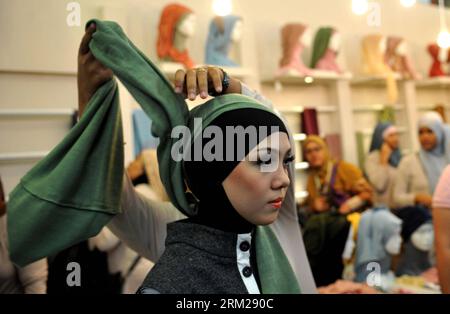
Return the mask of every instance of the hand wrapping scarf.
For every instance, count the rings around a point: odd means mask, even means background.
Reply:
[[[78,123],[52,152],[25,175],[11,194],[9,206],[8,228],[11,259],[18,265],[24,265],[54,253],[97,234],[120,209],[120,200],[123,176],[123,143],[117,83],[112,80],[102,86],[91,99],[85,113]],[[97,28],[89,45],[91,52],[104,65],[113,71],[152,120],[152,134],[159,138],[158,157],[161,178],[171,202],[186,215],[192,217],[196,214],[186,196],[181,163],[170,157],[172,146],[180,139],[170,137],[175,126],[187,126],[190,114],[187,105],[180,95],[175,94],[171,85],[160,72],[129,40],[117,23],[95,20],[87,23],[95,22]],[[270,226],[257,228],[256,234],[258,263],[263,291],[286,293],[299,293],[300,289],[289,262]],[[204,126],[224,112],[240,108],[252,108],[271,111],[252,99],[239,95],[227,95],[213,99],[195,111],[195,116],[202,117]],[[278,256],[266,256],[275,252]],[[193,135],[200,130],[192,130]]]

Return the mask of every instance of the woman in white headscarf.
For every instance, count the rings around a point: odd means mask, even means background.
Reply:
[[[418,134],[421,147],[419,151],[403,158],[398,168],[394,189],[394,201],[397,207],[396,213],[403,221],[402,235],[405,242],[405,252],[397,273],[416,275],[430,267],[428,256],[433,244],[433,231],[430,212],[433,194],[440,176],[450,161],[449,143],[450,137],[450,128],[444,124],[439,114],[435,112],[427,112],[418,120]]]

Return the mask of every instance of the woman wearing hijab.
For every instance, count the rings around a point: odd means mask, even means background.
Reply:
[[[449,128],[442,122],[442,118],[435,112],[427,112],[418,120],[418,131],[421,148],[418,153],[412,154],[403,158],[399,165],[394,187],[394,201],[398,209],[396,213],[403,221],[402,235],[405,243],[405,251],[397,273],[417,275],[426,270],[431,266],[427,255],[433,244],[433,238],[430,212],[433,194],[440,176],[450,161],[450,156],[448,148],[448,142],[450,138]]]
[[[290,182],[288,175],[289,163],[293,161],[288,133],[279,117],[262,106],[243,105],[244,98],[233,96],[240,101],[239,108],[226,111],[228,107],[233,108],[234,104],[229,102],[230,96],[221,96],[221,113],[209,124],[204,126],[204,135],[209,127],[224,135],[223,142],[216,148],[227,157],[227,161],[184,161],[185,179],[189,190],[194,198],[198,213],[185,220],[169,224],[165,251],[140,288],[141,293],[253,293],[265,292],[264,279],[260,271],[268,261],[258,251],[263,244],[258,241],[258,226],[268,225],[276,220]],[[229,134],[225,129],[232,127],[267,129],[267,133],[258,132],[246,137],[244,158],[229,159],[231,153],[236,152],[239,148],[233,134]],[[201,132],[193,138],[189,154],[197,148],[204,152],[210,144]],[[200,113],[218,105],[215,101],[209,101],[198,110],[199,116],[207,116]],[[286,277],[293,290],[286,290],[287,293],[301,292],[296,287],[295,277]],[[280,261],[288,259],[274,249],[275,258]],[[284,271],[293,273],[288,262]],[[264,166],[274,166],[270,171],[264,172]]]
[[[304,231],[304,240],[314,277],[318,286],[327,285],[334,282],[342,276],[343,266],[342,255],[348,238],[352,238],[353,232],[356,228],[357,222],[351,223],[355,225],[350,230],[350,220],[355,217],[351,213],[363,208],[371,203],[372,191],[369,185],[365,180],[360,169],[353,165],[343,161],[333,161],[329,155],[327,145],[320,137],[312,135],[307,138],[304,143],[304,153],[310,167],[307,185],[308,196],[307,201],[312,214],[305,224]]]
[[[399,147],[399,138],[397,128],[390,123],[384,122],[377,125],[373,134],[369,154],[365,162],[365,172],[370,183],[374,189],[374,201],[376,205],[383,205],[392,208],[393,204],[392,197],[392,191],[395,178],[396,169],[401,159],[401,153]]]
[[[245,221],[232,227],[238,228],[231,233],[218,229],[209,219],[210,195],[204,195],[196,189],[196,184],[204,182],[195,179],[188,165],[171,155],[172,149],[182,141],[170,136],[176,127],[188,128],[195,140],[203,128],[196,127],[195,118],[202,117],[205,127],[215,121],[216,127],[225,126],[218,119],[239,110],[254,110],[265,117],[254,122],[263,121],[269,126],[277,126],[283,138],[283,157],[287,156],[286,140],[292,140],[280,126],[280,119],[271,110],[252,98],[240,95],[222,95],[190,112],[181,92],[194,97],[199,94],[203,98],[208,96],[208,80],[213,81],[214,94],[245,90],[237,80],[226,80],[226,74],[217,68],[203,68],[179,72],[186,81],[186,89],[180,88],[178,77],[175,92],[172,85],[149,59],[145,57],[130,41],[115,22],[94,20],[90,22],[80,47],[78,76],[80,120],[64,140],[23,178],[11,196],[13,218],[8,221],[14,232],[13,259],[22,265],[97,233],[107,223],[118,236],[142,255],[156,262],[164,251],[167,223],[188,217],[197,217],[201,230],[214,229],[216,236],[222,234],[228,245],[233,241],[235,249],[231,261],[224,258],[224,264],[242,267],[238,272],[228,274],[240,284],[233,287],[223,285],[216,290],[231,292],[250,292],[240,275],[258,273],[261,293],[288,292],[314,293],[316,291],[304,250],[296,212],[293,186],[286,184],[286,175],[292,176],[294,168],[286,159],[276,159],[276,171],[268,173],[268,178],[275,172],[282,178],[284,190],[271,185],[271,199],[255,198],[256,189],[245,194],[247,198],[243,205],[233,190],[243,188],[232,172],[237,171],[247,153],[253,153],[254,143],[240,159],[231,162],[199,162],[203,166],[214,163],[213,172],[200,167],[201,176],[212,186],[203,187],[218,196],[217,213],[225,213],[229,222],[241,216]],[[136,193],[127,177],[123,181],[123,139],[121,135],[120,112],[117,88],[113,73],[123,82],[141,106],[153,120],[152,131],[161,141],[158,147],[158,160],[161,179],[172,203],[163,203],[145,199]],[[237,248],[238,235],[247,221],[258,226],[247,242],[238,253]],[[58,181],[54,179],[60,169],[66,174],[76,168],[72,176],[75,182],[68,182],[65,177]],[[160,292],[169,291],[170,283],[166,282],[149,287]],[[246,203],[252,204],[250,211],[256,210],[256,216],[238,213]],[[269,133],[258,133],[261,139],[278,139],[271,128]],[[249,264],[238,263],[247,261],[256,258],[256,270]],[[205,288],[214,293],[217,287],[209,283]],[[216,180],[231,180],[231,184],[221,185]],[[279,151],[271,150],[275,157],[281,156]],[[217,251],[212,240],[208,248]],[[31,195],[25,187],[32,186],[33,191]],[[19,218],[24,215],[31,219],[24,221]],[[195,291],[191,285],[184,292]],[[221,268],[221,258],[214,261],[220,264],[217,269]],[[245,170],[250,167],[245,159]],[[45,230],[37,234],[32,230]],[[79,171],[88,168],[93,171]],[[264,173],[257,173],[259,179]],[[70,201],[71,207],[64,206]],[[58,170],[53,172],[56,163]],[[226,252],[231,253],[229,245]],[[53,200],[56,193],[58,200]]]

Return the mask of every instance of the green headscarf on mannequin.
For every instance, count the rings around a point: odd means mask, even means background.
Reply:
[[[321,27],[317,32],[315,36],[313,47],[313,51],[311,63],[311,68],[315,68],[320,59],[324,56],[325,53],[328,48],[331,37],[333,34],[333,29],[329,27]]]

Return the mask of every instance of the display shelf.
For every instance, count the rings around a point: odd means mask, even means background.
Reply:
[[[307,162],[296,162],[295,165],[295,169],[298,170],[304,170],[309,168],[309,163]]]
[[[372,128],[363,128],[365,129],[358,130],[356,131],[362,133],[366,136],[372,136],[373,134],[374,129]],[[406,133],[408,130],[408,128],[403,126],[398,126],[397,129],[398,133]]]
[[[335,113],[337,110],[336,106],[310,106],[312,107],[300,106],[295,105],[293,106],[279,106],[275,108],[280,112],[284,114],[301,113],[307,108],[312,108],[316,109],[319,113]]]
[[[0,117],[34,117],[60,117],[73,116],[75,109],[53,108],[55,109],[16,109],[2,108],[0,111]]]
[[[449,75],[444,77],[439,77],[423,79],[415,82],[416,87],[421,88],[443,88],[450,87],[450,79]]]
[[[386,81],[387,77],[382,75],[366,76],[361,76],[355,77],[349,82],[353,86],[364,86],[381,87],[386,85]],[[403,79],[402,79],[400,75],[398,74],[394,74],[394,77],[397,82],[407,81]]]
[[[353,105],[353,111],[356,112],[366,112],[381,111],[388,107],[389,107],[389,105],[379,104],[374,104],[370,105]],[[399,111],[404,110],[404,105],[398,104],[400,105],[391,106],[395,111]]]
[[[342,75],[331,72],[323,72],[316,71],[311,75],[301,75],[289,74],[281,76],[277,76],[273,78],[263,81],[264,84],[275,84],[273,85],[282,84],[291,85],[310,86],[314,85],[323,84],[327,85],[332,84],[338,81],[346,81],[350,80],[353,76],[349,73],[343,74]]]
[[[25,152],[5,153],[0,153],[0,162],[20,161],[27,160],[38,160],[43,158],[48,155],[49,151],[42,151],[36,152],[32,151],[34,152]]]
[[[307,138],[307,134],[303,133],[296,133],[294,134],[293,135],[293,140],[297,142],[299,142],[303,141]]]
[[[295,198],[298,200],[303,200],[308,197],[308,192],[303,190],[299,191],[296,191],[295,194]]]
[[[78,72],[74,71],[57,71],[45,70],[41,70],[9,69],[0,69],[0,75],[4,74],[7,75],[24,75],[43,76],[72,77],[76,77]]]

